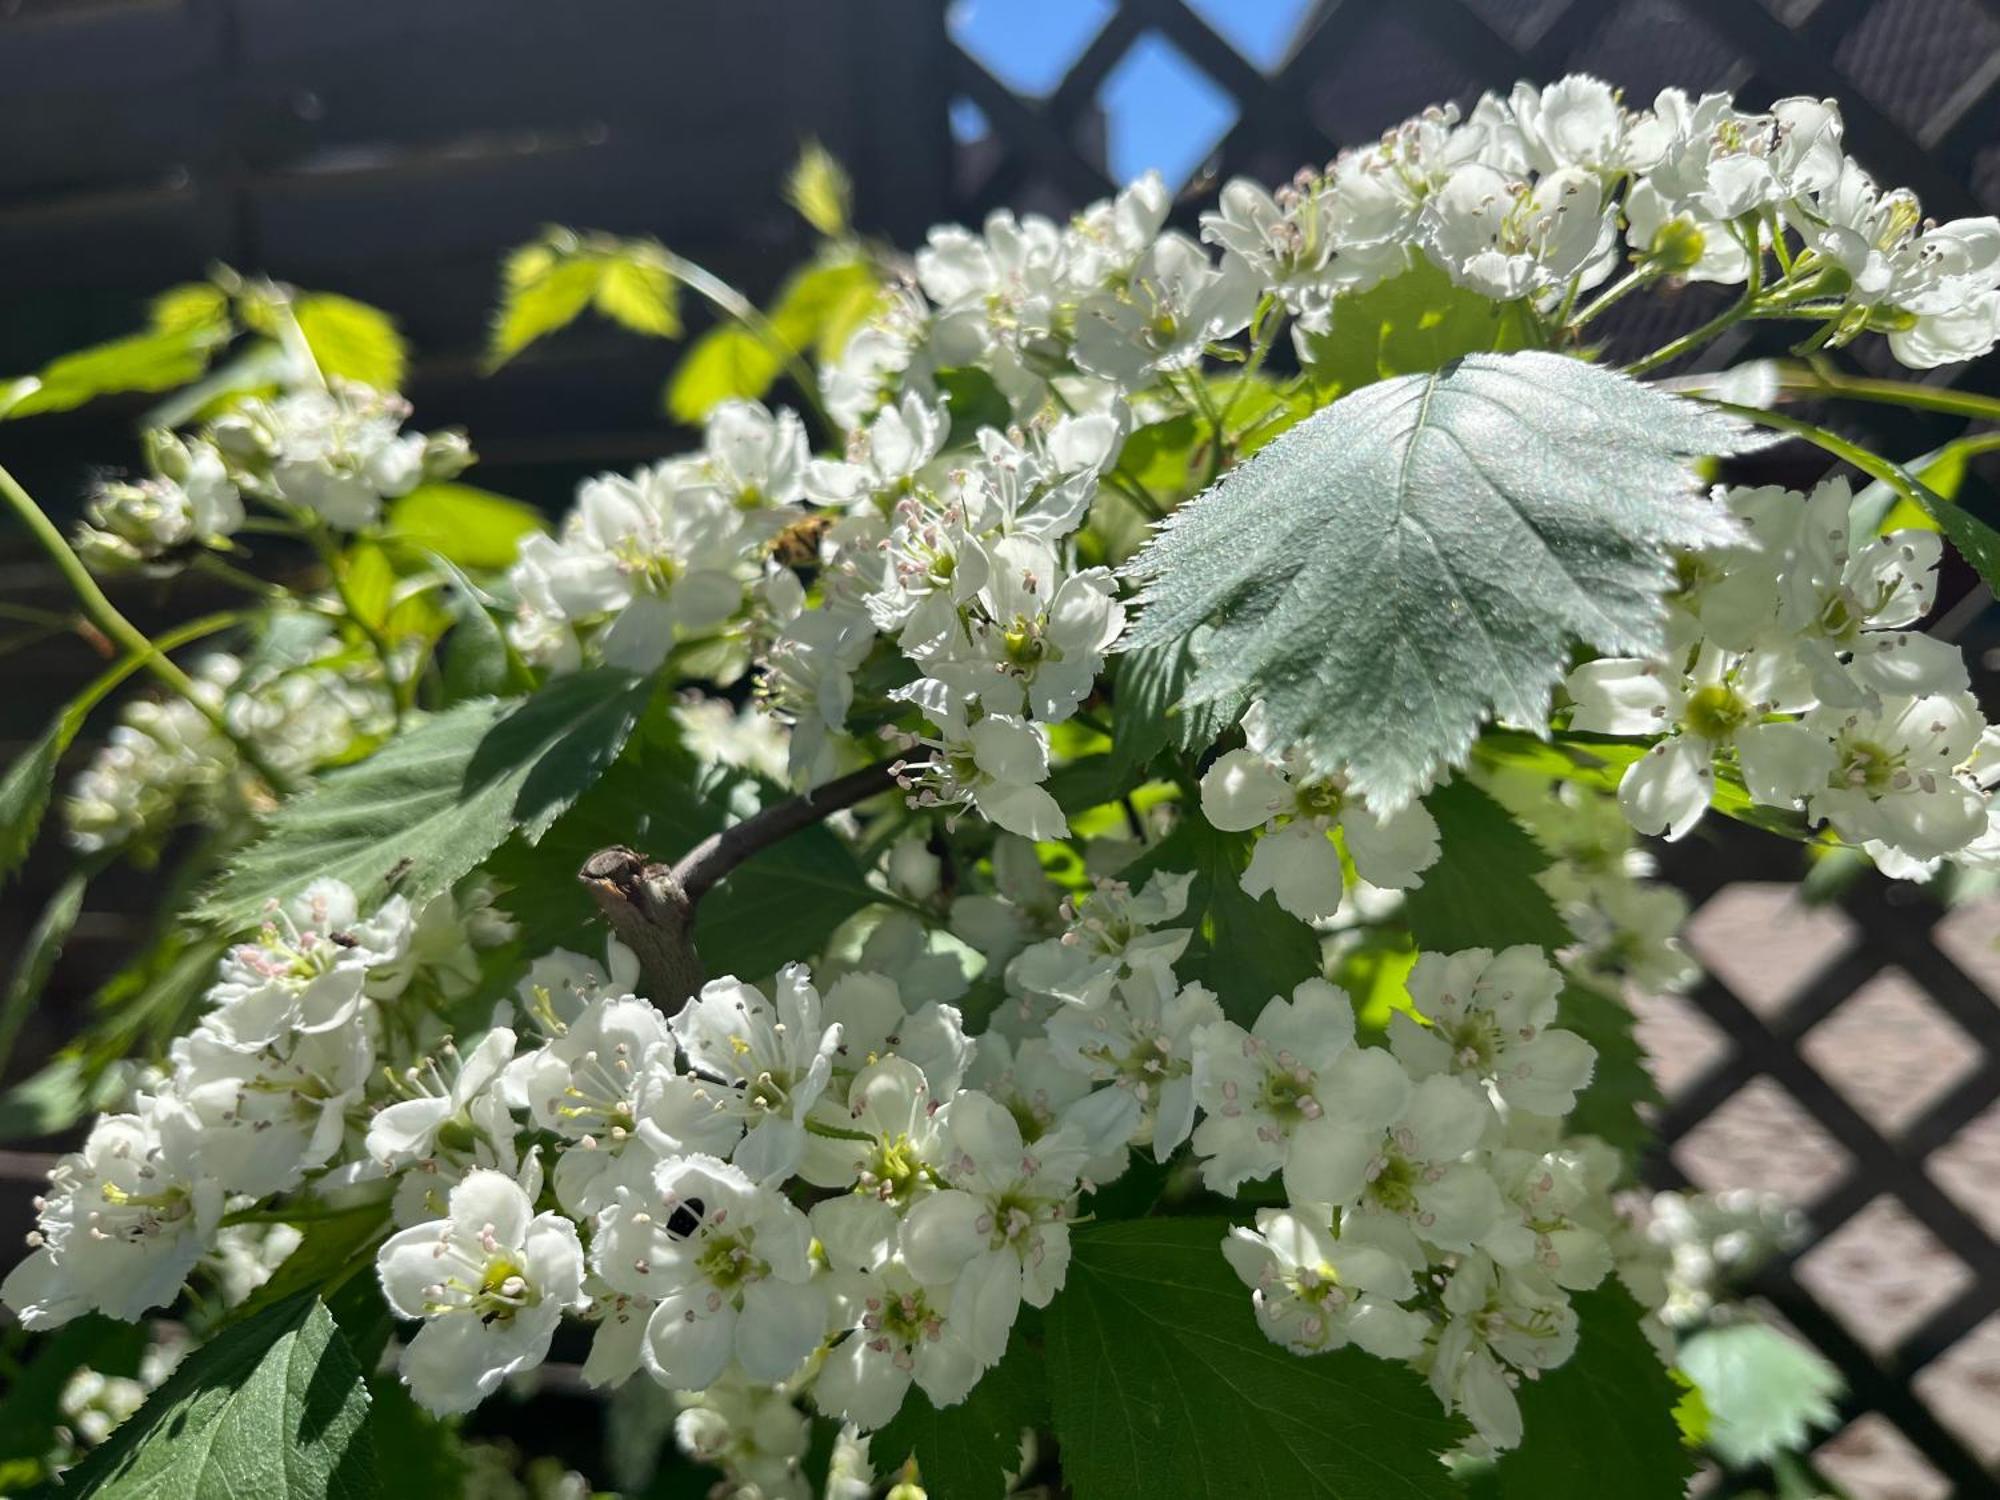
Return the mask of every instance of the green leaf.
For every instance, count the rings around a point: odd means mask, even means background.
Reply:
[[[131,657],[106,670],[61,709],[40,737],[9,766],[0,780],[0,887],[21,866],[35,842],[51,795],[58,764],[82,728],[93,708],[141,666],[140,658]]]
[[[324,376],[354,381],[388,393],[401,390],[408,367],[408,348],[392,316],[372,306],[334,293],[311,293],[300,296],[293,304],[293,313],[317,366]]]
[[[1164,524],[1127,571],[1145,582],[1132,648],[1181,639],[1205,622],[1216,627],[1186,701],[1214,701],[1255,688],[1278,745],[1301,747],[1321,772],[1346,772],[1355,788],[1385,812],[1404,805],[1448,767],[1462,764],[1487,717],[1544,723],[1574,640],[1619,655],[1647,655],[1660,646],[1670,551],[1730,536],[1732,523],[1697,491],[1687,460],[1755,445],[1741,422],[1572,358],[1534,352],[1470,356],[1440,373],[1386,380],[1349,395],[1290,430]]]
[[[443,699],[447,706],[481,697],[505,695],[513,684],[512,660],[501,628],[476,596],[455,587],[452,606],[454,625],[446,641],[441,660],[441,682]]]
[[[597,667],[553,679],[500,722],[481,741],[466,768],[467,786],[517,785],[511,817],[530,843],[536,842],[581,793],[597,782],[617,757],[652,697],[653,676],[611,667]]]
[[[786,280],[768,314],[771,326],[793,351],[815,350],[822,362],[837,358],[853,332],[872,314],[883,294],[874,268],[864,259],[843,257],[805,268]]]
[[[784,198],[812,228],[829,239],[840,238],[848,232],[852,207],[853,189],[851,179],[839,161],[816,138],[805,141],[798,160],[788,175],[784,187]]]
[[[513,565],[523,536],[548,530],[543,514],[529,504],[455,481],[423,484],[391,503],[386,518],[389,540],[437,553],[464,569],[503,570]]]
[[[1493,1469],[1494,1492],[1508,1500],[1593,1500],[1681,1500],[1694,1469],[1694,1458],[1681,1442],[1674,1411],[1681,1393],[1639,1324],[1643,1309],[1614,1281],[1571,1298],[1580,1322],[1580,1345],[1567,1363],[1516,1390],[1526,1432],[1521,1446],[1501,1457]]]
[[[232,1324],[240,1324],[258,1318],[269,1309],[304,1295],[317,1294],[331,1297],[364,1270],[371,1272],[377,1248],[389,1231],[389,1205],[385,1200],[356,1205],[354,1210],[302,1221],[301,1241],[262,1285],[233,1313]],[[372,1273],[364,1278],[377,1291]]]
[[[1138,484],[1157,501],[1170,504],[1194,488],[1196,450],[1205,432],[1192,414],[1184,413],[1137,428],[1126,440],[1120,450],[1115,473]]]
[[[1159,750],[1170,744],[1187,755],[1204,751],[1240,717],[1247,699],[1227,696],[1201,704],[1184,703],[1185,690],[1211,633],[1208,627],[1199,627],[1188,638],[1130,651],[1114,658],[1113,753],[1134,767],[1146,765]]]
[[[73,868],[55,889],[17,953],[0,1006],[0,1071],[5,1071],[20,1027],[43,990],[81,911],[82,899],[93,869],[86,867]]]
[[[393,1484],[383,1492],[435,1500],[456,1500],[465,1493],[471,1465],[455,1427],[434,1417],[417,1406],[397,1376],[383,1372],[368,1379],[370,1430],[378,1473],[393,1477]]]
[[[1459,778],[1423,798],[1440,831],[1439,859],[1424,873],[1421,885],[1407,893],[1403,915],[1421,951],[1449,952],[1476,947],[1498,949],[1527,942],[1551,951],[1567,946],[1574,938],[1536,877],[1550,866],[1548,855],[1500,804],[1469,782]]]
[[[1184,808],[1175,829],[1122,874],[1136,888],[1156,870],[1193,872],[1186,915],[1174,925],[1197,925],[1196,933],[1177,971],[1184,980],[1198,980],[1214,990],[1227,1016],[1248,1027],[1273,996],[1287,996],[1300,981],[1323,973],[1320,942],[1311,929],[1278,906],[1269,893],[1253,899],[1242,888],[1240,876],[1248,863],[1253,843],[1248,836],[1215,830],[1194,809]]]
[[[1990,588],[2000,589],[2000,533],[1963,507],[1950,501],[1919,479],[1897,468],[1909,481],[1919,506]]]
[[[1436,371],[1467,354],[1514,352],[1536,344],[1531,314],[1519,304],[1500,304],[1452,284],[1444,272],[1421,255],[1410,269],[1361,295],[1339,298],[1334,305],[1332,329],[1309,337],[1304,355],[1308,373],[1322,401],[1390,377]]]
[[[607,258],[592,300],[597,311],[633,332],[669,339],[678,338],[683,331],[679,310],[679,284],[658,256],[645,253],[647,247],[637,244]]]
[[[340,878],[369,900],[393,887],[418,903],[469,873],[520,824],[531,842],[614,760],[650,694],[650,681],[611,668],[561,677],[520,705],[480,700],[449,709],[397,737],[369,760],[328,773],[318,784],[287,800],[272,816],[263,837],[236,855],[229,869],[201,905],[200,915],[232,930],[254,924],[271,899],[284,900],[315,877]]]
[[[1652,1141],[1652,1129],[1639,1110],[1657,1108],[1665,1102],[1635,1034],[1636,1017],[1619,996],[1572,979],[1564,988],[1559,1000],[1558,1025],[1583,1037],[1596,1049],[1597,1057],[1591,1083],[1578,1093],[1577,1104],[1568,1121],[1573,1134],[1595,1135],[1619,1150],[1629,1168]]]
[[[1080,1500],[1159,1500],[1180,1496],[1227,1496],[1237,1500],[1380,1500],[1453,1496],[1456,1486],[1436,1456],[1461,1438],[1464,1426],[1444,1416],[1422,1380],[1406,1369],[1350,1348],[1306,1359],[1273,1345],[1256,1325],[1248,1292],[1220,1255],[1226,1224],[1211,1219],[1149,1219],[1078,1227],[1068,1281],[1046,1314],[1048,1383],[1066,1480]]]
[[[971,446],[982,428],[992,428],[1004,431],[1013,420],[1012,406],[988,372],[975,366],[940,369],[935,375],[936,383],[949,402],[950,429],[947,447]]]
[[[1839,1421],[1836,1403],[1845,1386],[1840,1373],[1817,1352],[1773,1328],[1756,1322],[1704,1329],[1681,1343],[1679,1365],[1699,1390],[1710,1416],[1705,1444],[1728,1466],[1742,1468],[1768,1462],[1783,1452],[1802,1452],[1810,1445],[1813,1432],[1831,1430]]]
[[[504,263],[502,297],[490,335],[487,359],[488,368],[498,368],[527,346],[573,322],[595,300],[602,277],[604,263],[596,257],[574,254],[574,237],[555,230],[549,236],[516,249]]]
[[[360,1500],[374,1492],[374,1457],[365,1426],[369,1402],[359,1368],[324,1305],[308,1295],[271,1308],[199,1349],[104,1443],[64,1476],[61,1492],[87,1500],[323,1500]]]
[[[915,1458],[927,1494],[971,1500],[1001,1500],[1008,1492],[1008,1477],[1020,1472],[1022,1431],[1046,1424],[1049,1396],[1041,1358],[1018,1323],[1004,1358],[982,1376],[964,1401],[940,1410],[918,1389],[912,1387],[896,1417],[870,1439],[870,1462],[879,1475],[893,1478],[906,1458]]]
[[[185,385],[202,376],[215,352],[227,342],[231,333],[226,299],[213,287],[193,284],[162,295],[154,304],[149,329],[58,357],[36,374],[0,382],[0,420],[73,409],[104,395],[125,392],[161,392]]]
[[[62,1419],[61,1396],[71,1377],[84,1366],[106,1375],[133,1377],[149,1341],[149,1332],[143,1325],[118,1322],[98,1314],[87,1314],[38,1339],[29,1354],[11,1370],[5,1402],[0,1404],[0,1473],[23,1461],[37,1470],[54,1446],[54,1429]]]
[[[715,325],[694,342],[669,381],[665,398],[666,409],[676,420],[698,426],[714,407],[729,399],[760,399],[767,393],[783,367],[783,355],[763,337],[739,324],[732,322]]]

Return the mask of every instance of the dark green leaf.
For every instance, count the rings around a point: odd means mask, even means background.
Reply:
[[[72,868],[52,894],[17,953],[0,1006],[0,1072],[5,1070],[21,1025],[41,993],[81,911],[83,897],[91,872],[89,868]]]
[[[1535,877],[1550,866],[1547,854],[1500,804],[1462,778],[1430,792],[1423,801],[1439,827],[1440,856],[1406,898],[1405,919],[1421,951],[1448,952],[1477,947],[1496,949],[1528,942],[1552,951],[1571,943],[1573,936]]]
[[[1041,1356],[1018,1323],[1005,1357],[983,1375],[963,1403],[936,1409],[922,1391],[912,1387],[897,1416],[870,1439],[870,1460],[879,1476],[895,1476],[906,1458],[915,1458],[926,1494],[975,1500],[999,1500],[1008,1493],[1007,1477],[1019,1473],[1021,1433],[1047,1423],[1048,1390]]]
[[[991,376],[983,369],[970,366],[938,370],[935,378],[940,390],[948,398],[951,429],[947,447],[971,446],[982,428],[1006,429],[1012,421],[1012,407]]]
[[[1517,1388],[1526,1433],[1520,1447],[1502,1456],[1493,1471],[1494,1492],[1508,1500],[1682,1500],[1695,1463],[1681,1441],[1673,1410],[1681,1393],[1640,1326],[1641,1308],[1619,1284],[1609,1283],[1593,1291],[1573,1294],[1581,1330],[1579,1346],[1567,1364]]]
[[[99,1500],[362,1500],[373,1493],[374,1457],[365,1427],[369,1399],[360,1372],[325,1307],[309,1295],[285,1302],[229,1330],[191,1355],[141,1409],[64,1478],[62,1493]]]
[[[579,795],[596,782],[616,759],[652,696],[653,678],[614,667],[599,667],[555,678],[493,727],[479,744],[466,768],[466,786],[470,792],[494,783],[519,785],[511,816],[529,842],[536,842]]]
[[[1652,1130],[1639,1111],[1658,1108],[1664,1101],[1635,1033],[1635,1016],[1619,997],[1572,979],[1560,996],[1558,1024],[1588,1040],[1598,1053],[1592,1080],[1578,1095],[1576,1106],[1568,1121],[1572,1133],[1596,1136],[1620,1150],[1629,1168],[1652,1140]]]
[[[1670,551],[1730,536],[1733,524],[1697,491],[1689,459],[1746,450],[1758,442],[1739,421],[1574,359],[1536,352],[1471,356],[1436,374],[1401,377],[1362,388],[1296,426],[1166,522],[1129,570],[1145,582],[1132,648],[1179,640],[1206,622],[1216,629],[1186,697],[1204,703],[1255,689],[1279,745],[1301,747],[1322,772],[1346,771],[1357,790],[1387,811],[1403,804],[1464,757],[1488,716],[1543,723],[1575,639],[1613,654],[1647,655],[1660,645]]]
[[[396,1376],[386,1373],[371,1377],[367,1382],[370,1402],[368,1422],[378,1473],[391,1478],[381,1493],[432,1500],[456,1500],[465,1493],[469,1467],[465,1450],[454,1427],[419,1408]]]
[[[1255,899],[1242,890],[1240,876],[1249,859],[1253,841],[1246,835],[1216,831],[1194,809],[1183,809],[1181,819],[1169,836],[1147,851],[1122,877],[1137,886],[1157,870],[1194,872],[1186,915],[1176,925],[1196,925],[1197,932],[1176,972],[1185,980],[1199,980],[1214,991],[1227,1015],[1248,1027],[1273,996],[1287,996],[1301,980],[1322,974],[1321,944],[1312,930],[1278,906],[1269,893]]]
[[[1536,343],[1531,316],[1518,304],[1497,304],[1475,292],[1454,286],[1442,270],[1420,255],[1411,269],[1359,296],[1343,297],[1335,303],[1332,329],[1308,338],[1305,356],[1308,373],[1322,401],[1397,375],[1430,373],[1467,354],[1521,350]]]
[[[133,657],[109,668],[60,710],[41,736],[0,775],[0,887],[18,869],[34,843],[51,795],[58,763],[84,725],[90,712],[142,664]]]
[[[1782,1452],[1805,1452],[1814,1432],[1831,1430],[1839,1421],[1836,1402],[1845,1387],[1841,1375],[1822,1356],[1797,1340],[1761,1323],[1744,1323],[1701,1331],[1682,1342],[1678,1364],[1698,1389],[1710,1415],[1705,1444],[1728,1465],[1740,1468],[1771,1461]]]
[[[1463,1436],[1463,1425],[1445,1417],[1420,1378],[1405,1369],[1350,1348],[1304,1360],[1276,1346],[1256,1326],[1249,1294],[1221,1257],[1222,1220],[1153,1219],[1079,1227],[1068,1282],[1046,1314],[1049,1386],[1065,1476],[1079,1500],[1162,1500],[1183,1496],[1227,1496],[1234,1500],[1392,1500],[1453,1495],[1456,1488],[1436,1456]]]
[[[150,1338],[144,1325],[119,1322],[91,1313],[39,1338],[9,1378],[4,1402],[0,1402],[0,1469],[25,1461],[37,1464],[54,1448],[54,1429],[61,1420],[60,1398],[71,1377],[84,1366],[106,1375],[132,1377]]]

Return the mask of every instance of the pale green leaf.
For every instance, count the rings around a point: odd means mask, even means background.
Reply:
[[[1354,787],[1383,811],[1408,803],[1445,769],[1462,763],[1487,717],[1543,723],[1575,641],[1618,655],[1647,655],[1660,647],[1671,551],[1732,537],[1733,523],[1697,490],[1689,461],[1697,455],[1738,452],[1757,445],[1741,422],[1572,358],[1536,352],[1470,356],[1438,374],[1400,377],[1362,388],[1293,428],[1165,523],[1128,570],[1144,582],[1143,611],[1128,644],[1139,648],[1182,638],[1206,622],[1215,630],[1185,701],[1200,703],[1255,691],[1278,744],[1299,747],[1322,772],[1347,772]]]
[[[1571,1297],[1581,1325],[1578,1347],[1566,1364],[1516,1388],[1526,1433],[1519,1448],[1502,1455],[1492,1472],[1492,1492],[1508,1500],[1593,1500],[1682,1500],[1694,1468],[1693,1456],[1682,1443],[1674,1412],[1681,1392],[1640,1325],[1641,1308],[1619,1284],[1612,1282]]]
[[[678,302],[679,285],[662,260],[644,253],[644,246],[636,246],[607,257],[593,300],[597,311],[633,332],[670,339],[678,338],[683,331]]]
[[[1219,1220],[1173,1218],[1092,1224],[1073,1231],[1074,1256],[1066,1285],[1046,1313],[1048,1380],[1066,1483],[1079,1500],[1162,1500],[1183,1496],[1228,1496],[1235,1500],[1408,1500],[1455,1495],[1457,1487],[1436,1456],[1463,1436],[1463,1425],[1444,1416],[1419,1376],[1351,1347],[1307,1359],[1282,1350],[1257,1326],[1249,1294],[1220,1254],[1227,1225]]]
[[[671,377],[665,395],[666,410],[679,421],[698,426],[716,406],[729,399],[759,400],[768,392],[783,367],[783,355],[764,338],[735,322],[716,324],[695,341]]]
[[[1770,1461],[1782,1453],[1805,1451],[1816,1431],[1828,1431],[1839,1423],[1837,1400],[1845,1388],[1841,1374],[1818,1353],[1797,1340],[1761,1323],[1743,1323],[1704,1330],[1684,1340],[1679,1349],[1679,1366],[1699,1390],[1710,1416],[1704,1443],[1729,1466],[1741,1468]]]
[[[392,316],[372,306],[337,294],[313,293],[300,296],[293,304],[293,313],[318,369],[328,378],[354,381],[388,393],[401,389],[408,366],[408,348]]]
[[[227,1331],[192,1354],[137,1412],[63,1478],[62,1493],[83,1500],[327,1500],[362,1500],[375,1492],[373,1450],[366,1431],[368,1398],[360,1369],[323,1304],[309,1295],[289,1301]]]
[[[847,233],[851,215],[853,191],[851,179],[842,165],[819,141],[813,139],[806,142],[784,185],[784,198],[812,228],[828,238],[839,238]]]
[[[462,568],[499,571],[514,564],[522,537],[548,529],[541,512],[526,503],[455,481],[423,484],[391,503],[386,520],[388,539],[439,554]]]
[[[605,263],[594,257],[563,254],[540,240],[513,253],[505,264],[501,305],[495,315],[487,356],[489,367],[498,367],[535,341],[570,324],[591,305],[601,283]]]
[[[61,356],[35,374],[0,384],[0,420],[73,409],[105,395],[127,392],[158,392],[174,389],[198,379],[230,334],[227,319],[151,329]]]
[[[841,258],[808,267],[786,280],[768,314],[771,327],[793,351],[815,350],[822,362],[836,358],[853,332],[866,320],[882,298],[880,283],[873,268],[864,260]]]
[[[0,1071],[6,1070],[19,1029],[42,992],[81,912],[83,896],[91,873],[89,865],[71,869],[44,906],[35,923],[17,949],[4,993],[0,995]]]

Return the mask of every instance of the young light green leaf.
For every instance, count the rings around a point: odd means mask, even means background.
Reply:
[[[292,310],[320,372],[328,378],[356,381],[383,392],[401,390],[408,365],[408,347],[392,316],[368,304],[333,293],[311,293],[297,297]]]
[[[1491,1473],[1491,1492],[1507,1500],[1551,1500],[1555,1497],[1616,1497],[1620,1500],[1681,1500],[1694,1469],[1693,1456],[1682,1443],[1674,1413],[1681,1392],[1640,1325],[1642,1309],[1619,1284],[1614,1282],[1572,1296],[1581,1331],[1577,1350],[1565,1364],[1517,1388],[1525,1435],[1520,1447],[1502,1455]]]
[[[309,1294],[273,1307],[200,1348],[111,1437],[63,1477],[62,1493],[86,1500],[214,1500],[224,1496],[256,1496],[260,1500],[360,1500],[374,1493],[374,1454],[365,1426],[369,1402],[360,1369],[323,1304]]]
[[[767,393],[783,367],[783,354],[762,336],[732,321],[713,326],[692,345],[670,379],[665,396],[666,410],[679,421],[698,426],[715,406],[732,399],[758,400]]]
[[[937,1409],[920,1390],[912,1388],[892,1423],[878,1430],[870,1441],[870,1459],[878,1474],[892,1477],[906,1458],[915,1458],[926,1494],[981,1500],[1001,1500],[1007,1490],[1007,1477],[1020,1472],[1022,1431],[1047,1423],[1048,1390],[1039,1355],[1017,1325],[1004,1358],[981,1377],[966,1400],[947,1408]]]
[[[570,324],[592,304],[602,278],[603,262],[596,257],[576,254],[576,239],[566,231],[551,231],[546,237],[514,250],[503,266],[502,300],[495,314],[487,353],[488,368],[498,368],[533,342]]]
[[[836,359],[854,330],[865,320],[882,298],[881,286],[874,268],[863,258],[836,258],[808,267],[787,279],[770,309],[769,320],[774,331],[795,351],[815,350],[820,361]]]
[[[1845,1388],[1841,1375],[1821,1355],[1796,1339],[1761,1323],[1745,1323],[1705,1329],[1681,1343],[1678,1365],[1699,1390],[1710,1417],[1704,1441],[1728,1466],[1740,1468],[1770,1461],[1781,1453],[1806,1450],[1815,1431],[1829,1430],[1839,1422],[1836,1401]]]
[[[272,899],[284,900],[315,877],[340,878],[369,899],[394,888],[418,903],[467,874],[519,827],[531,842],[614,761],[651,692],[650,679],[606,668],[564,676],[519,704],[477,700],[446,711],[396,738],[370,759],[335,771],[282,805],[270,819],[264,836],[239,854],[201,906],[199,915],[229,929],[251,925]]]
[[[646,254],[647,245],[633,244],[607,257],[592,301],[597,311],[630,331],[673,340],[684,331],[679,312],[679,284],[657,254]]]
[[[1419,948],[1428,952],[1449,952],[1472,947],[1500,948],[1528,942],[1552,951],[1566,946],[1573,937],[1550,898],[1534,878],[1551,864],[1548,855],[1500,804],[1466,780],[1457,779],[1428,794],[1423,801],[1439,827],[1440,855],[1405,901],[1404,917]]]
[[[228,342],[231,333],[226,299],[213,288],[198,284],[164,293],[154,304],[148,329],[61,356],[35,374],[0,382],[0,420],[74,409],[104,395],[125,392],[161,392],[182,386],[202,376],[215,352]]]
[[[502,570],[514,564],[522,537],[548,528],[544,516],[531,505],[469,485],[453,482],[424,483],[391,503],[387,515],[388,540],[436,552],[463,569]]]
[[[1542,724],[1574,640],[1614,654],[1644,655],[1659,647],[1672,550],[1731,538],[1734,523],[1697,491],[1688,460],[1757,446],[1743,423],[1575,359],[1533,352],[1470,356],[1439,372],[1384,381],[1350,394],[1289,431],[1166,522],[1127,570],[1143,582],[1143,610],[1128,646],[1157,646],[1211,622],[1215,632],[1185,701],[1200,703],[1254,690],[1278,744],[1301,747],[1322,772],[1347,772],[1354,787],[1385,812],[1408,803],[1444,770],[1463,763],[1481,724],[1492,715]]]
[[[1256,1324],[1249,1295],[1219,1252],[1228,1225],[1219,1220],[1172,1218],[1079,1226],[1067,1284],[1047,1312],[1047,1376],[1066,1480],[1079,1500],[1175,1500],[1179,1497],[1229,1496],[1236,1500],[1410,1500],[1458,1493],[1437,1455],[1460,1439],[1464,1426],[1444,1415],[1417,1375],[1351,1348],[1302,1359],[1271,1343]]]
[[[842,237],[848,232],[853,196],[852,181],[841,163],[817,139],[808,139],[784,184],[784,198],[811,227],[829,239]]]

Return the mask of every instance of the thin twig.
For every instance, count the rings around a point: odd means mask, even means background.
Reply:
[[[695,913],[701,898],[734,869],[761,850],[895,785],[900,761],[886,760],[857,770],[800,796],[772,806],[701,841],[670,867],[626,846],[611,846],[593,853],[578,874],[616,934],[638,956],[655,1004],[672,1013],[700,988],[704,976],[692,937]]]

